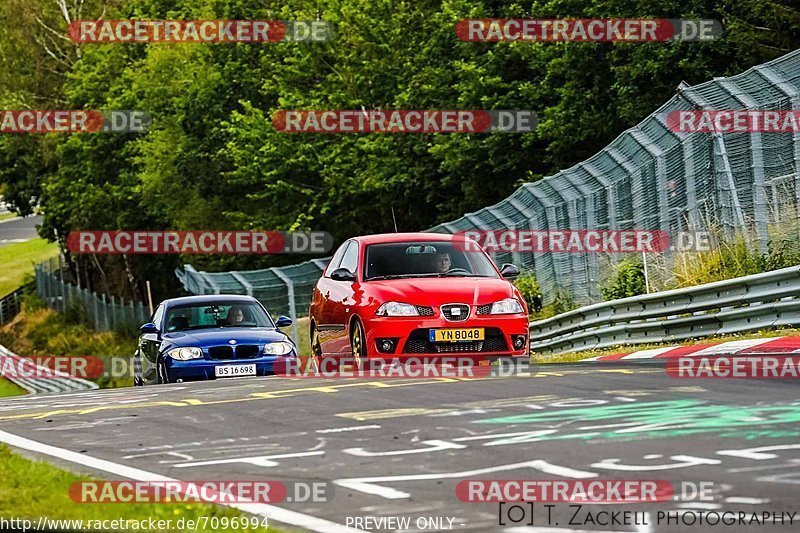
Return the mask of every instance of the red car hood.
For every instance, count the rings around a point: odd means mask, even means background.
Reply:
[[[463,303],[473,305],[480,305],[495,302],[515,295],[513,285],[508,281],[502,279],[453,277],[445,278],[414,278],[372,281],[367,282],[372,290],[370,291],[379,302],[396,301],[418,305],[437,306],[450,303]]]

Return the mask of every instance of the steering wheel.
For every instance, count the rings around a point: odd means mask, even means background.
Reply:
[[[454,273],[463,274],[470,274],[472,273],[468,270],[463,268],[457,267],[455,267],[450,269],[445,273],[448,274],[456,274]]]

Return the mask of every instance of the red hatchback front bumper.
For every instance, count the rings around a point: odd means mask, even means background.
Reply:
[[[470,317],[463,321],[449,321],[440,315],[429,317],[372,317],[365,322],[367,342],[367,354],[369,358],[400,359],[414,358],[429,361],[441,358],[465,357],[473,360],[500,356],[525,358],[528,354],[528,318],[526,314],[506,315],[476,315],[472,312]],[[435,329],[454,329],[482,328],[484,332],[484,340],[478,341],[434,342],[430,341],[430,330]],[[386,349],[390,344],[392,349]]]

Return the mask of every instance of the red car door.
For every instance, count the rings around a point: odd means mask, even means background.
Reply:
[[[313,321],[320,340],[321,349],[323,353],[330,353],[330,346],[328,341],[333,330],[331,312],[332,306],[330,303],[332,284],[330,277],[332,272],[338,267],[350,241],[347,241],[340,246],[334,254],[331,260],[323,272],[314,289],[310,309],[310,315]]]
[[[339,354],[350,354],[348,323],[354,312],[354,287],[358,282],[328,278],[325,283],[329,294],[325,303],[325,318],[327,328],[324,353]],[[344,268],[354,275],[358,276],[359,244],[355,241],[350,241],[345,250],[340,265],[330,272]]]

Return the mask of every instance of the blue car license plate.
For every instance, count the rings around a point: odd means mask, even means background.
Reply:
[[[256,376],[256,364],[244,364],[242,365],[220,365],[215,367],[215,377],[225,377]]]

